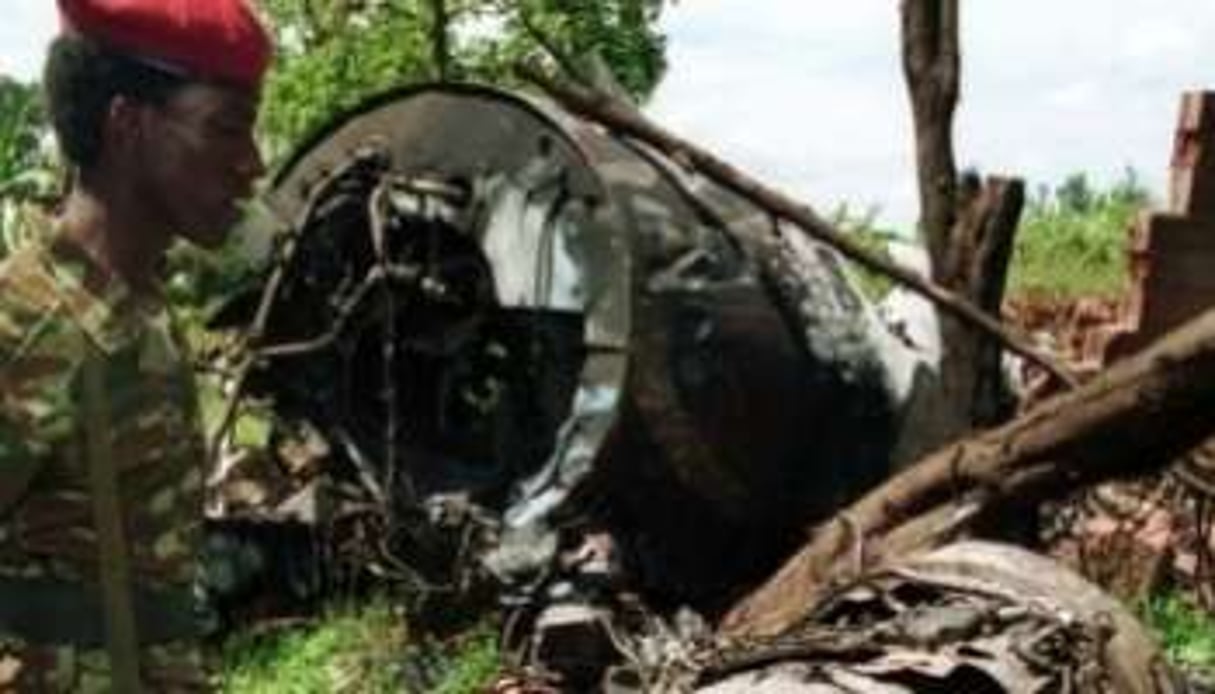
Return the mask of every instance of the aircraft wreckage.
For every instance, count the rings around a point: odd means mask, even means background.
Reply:
[[[432,85],[375,98],[303,146],[278,175],[267,201],[287,226],[266,281],[226,306],[216,323],[248,332],[254,359],[239,388],[243,396],[271,403],[282,428],[324,452],[324,470],[284,504],[262,504],[255,523],[227,510],[214,522],[213,548],[218,554],[251,539],[287,512],[314,548],[288,580],[301,594],[340,580],[338,544],[355,552],[373,573],[396,578],[443,603],[487,584],[511,613],[504,650],[529,672],[557,674],[564,689],[631,691],[1168,691],[1154,648],[1124,609],[1065,570],[1019,550],[982,545],[951,548],[865,578],[821,604],[803,627],[768,642],[723,644],[706,625],[803,543],[808,525],[829,516],[918,452],[914,426],[931,400],[931,359],[884,323],[830,250],[776,224],[768,214],[647,148],[530,98],[478,87]],[[249,590],[254,572],[226,571],[212,582],[221,599]],[[274,563],[285,550],[276,540],[261,561]]]

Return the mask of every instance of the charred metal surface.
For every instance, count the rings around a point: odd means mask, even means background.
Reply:
[[[683,172],[675,163],[543,105],[489,89],[446,85],[394,93],[369,103],[302,148],[276,180],[269,203],[290,224],[264,286],[228,305],[222,320],[255,333],[243,395],[271,405],[278,417],[267,469],[290,471],[275,502],[255,488],[239,503],[239,464],[219,484],[234,492],[213,541],[208,582],[222,608],[257,609],[248,598],[269,585],[304,603],[331,586],[375,577],[402,587],[423,606],[454,611],[489,592],[506,611],[503,658],[534,691],[886,691],[901,694],[944,691],[1171,691],[1153,648],[1132,618],[1102,593],[1043,559],[992,545],[962,545],[879,572],[837,593],[797,629],[771,642],[721,643],[707,622],[804,541],[804,528],[835,511],[889,473],[912,422],[924,363],[884,327],[828,249],[782,230],[747,202]]]
[[[362,488],[392,528],[441,515],[453,504],[474,507],[488,541],[477,562],[506,585],[532,591],[558,553],[591,527],[619,537],[621,560],[640,589],[659,604],[691,604],[711,611],[766,573],[799,541],[800,531],[887,473],[896,434],[897,404],[878,346],[877,323],[828,250],[775,235],[755,208],[684,175],[671,163],[580,121],[506,93],[446,85],[387,95],[340,122],[298,153],[277,179],[270,202],[292,225],[278,285],[268,289],[269,311],[247,392],[270,400],[280,417],[318,430],[340,461],[334,475]],[[417,548],[387,545],[406,564]]]

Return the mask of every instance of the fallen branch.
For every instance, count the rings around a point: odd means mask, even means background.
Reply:
[[[1112,478],[1146,473],[1162,468],[1206,439],[1215,427],[1215,309],[1192,321],[1136,356],[1116,364],[1101,377],[1044,402],[1004,426],[939,450],[885,483],[812,532],[810,542],[767,583],[735,606],[722,622],[723,631],[735,635],[775,634],[798,622],[831,582],[887,558],[941,544],[965,529],[974,518],[1005,503],[1043,500]]]
[[[881,274],[929,299],[962,322],[989,335],[1009,350],[1040,366],[1065,384],[1075,385],[1076,379],[1062,364],[1032,347],[1028,341],[1005,328],[999,320],[988,315],[961,297],[909,270],[868,251],[815,213],[811,208],[767,187],[707,152],[667,132],[644,117],[631,106],[602,93],[550,77],[536,66],[527,63],[517,66],[520,77],[536,85],[572,112],[599,123],[609,129],[647,144],[682,164],[690,167],[778,217],[790,221],[815,239],[830,246],[850,260],[867,269]]]

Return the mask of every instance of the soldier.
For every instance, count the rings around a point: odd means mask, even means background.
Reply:
[[[210,686],[202,654],[192,593],[202,509],[203,452],[193,384],[164,302],[160,274],[166,250],[177,237],[210,249],[221,244],[264,166],[252,137],[262,79],[271,55],[271,41],[244,0],[58,0],[63,29],[50,48],[44,76],[48,108],[62,153],[73,168],[74,184],[57,217],[43,221],[43,238],[0,264],[0,691],[208,691]]]

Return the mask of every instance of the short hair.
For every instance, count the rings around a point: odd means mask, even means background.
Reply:
[[[124,96],[138,102],[163,104],[181,87],[188,83],[187,79],[154,66],[111,51],[77,35],[59,35],[51,44],[44,69],[43,80],[47,111],[60,148],[68,161],[81,168],[87,168],[96,163],[101,153],[103,126],[113,99],[118,96]]]

